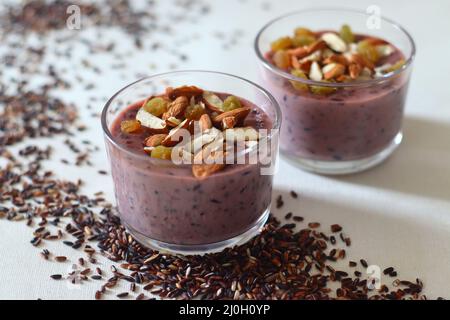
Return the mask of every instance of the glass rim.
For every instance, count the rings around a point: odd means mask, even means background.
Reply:
[[[346,83],[330,83],[306,79],[295,76],[275,66],[265,59],[264,55],[261,51],[259,44],[259,40],[264,32],[275,23],[283,19],[300,14],[315,12],[343,12],[363,15],[365,16],[369,15],[364,11],[356,9],[339,7],[315,7],[294,11],[277,17],[271,20],[262,27],[258,32],[254,41],[254,49],[258,58],[262,63],[264,67],[284,78],[306,84],[315,86],[340,88],[347,87],[357,87],[368,86],[385,82],[393,78],[402,73],[410,67],[415,59],[416,51],[416,46],[414,40],[408,31],[399,24],[392,20],[383,16],[379,16],[381,20],[391,25],[405,35],[411,46],[411,53],[401,68],[385,76],[375,79]]]
[[[196,73],[204,73],[223,76],[243,81],[259,90],[259,91],[263,93],[270,102],[271,106],[275,109],[275,118],[272,122],[272,127],[268,129],[269,133],[261,141],[270,141],[273,136],[273,130],[279,130],[281,125],[281,110],[277,101],[268,91],[261,86],[247,79],[232,74],[216,71],[201,70],[196,69],[192,70],[181,70],[165,72],[143,77],[119,89],[104,105],[101,115],[101,123],[103,132],[109,142],[113,144],[114,147],[131,156],[144,160],[167,165],[168,161],[163,159],[152,158],[147,155],[137,153],[130,150],[118,143],[112,134],[110,128],[108,127],[106,119],[109,108],[114,100],[122,93],[131,87],[144,81],[161,77],[179,74]],[[256,151],[259,143],[236,153],[237,156],[241,156]],[[185,164],[177,165],[170,161],[169,162],[178,167],[189,166],[192,164]]]

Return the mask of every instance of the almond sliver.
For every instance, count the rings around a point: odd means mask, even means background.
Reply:
[[[325,41],[329,48],[330,48],[334,51],[339,52],[345,52],[347,49],[347,45],[337,34],[330,32],[328,32],[323,34],[321,38]]]
[[[203,100],[207,108],[208,108],[213,111],[219,112],[223,112],[223,102],[218,96],[211,92],[207,91],[206,90],[203,94]]]
[[[146,111],[142,108],[140,108],[136,115],[136,119],[140,122],[142,126],[158,131],[162,131],[166,129],[166,122],[163,120]]]
[[[320,81],[323,79],[323,75],[319,65],[315,60],[311,65],[309,76],[310,79],[316,81]]]

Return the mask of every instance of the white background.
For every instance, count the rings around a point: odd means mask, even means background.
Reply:
[[[340,178],[319,176],[303,172],[281,159],[279,171],[275,179],[274,196],[285,193],[285,208],[275,214],[282,216],[290,210],[305,217],[307,221],[319,221],[328,230],[328,224],[339,223],[353,240],[347,255],[353,259],[366,258],[370,264],[377,264],[382,268],[395,265],[401,278],[412,279],[419,277],[424,281],[426,294],[431,298],[441,296],[450,297],[450,186],[450,64],[449,21],[450,2],[445,0],[413,1],[360,1],[340,0],[339,5],[364,10],[371,4],[379,5],[383,14],[403,25],[414,37],[418,50],[408,97],[404,127],[405,139],[398,151],[383,165],[364,173]],[[211,14],[196,19],[195,25],[189,22],[172,23],[176,33],[170,38],[164,35],[153,35],[148,41],[158,38],[163,42],[179,45],[179,49],[189,55],[189,60],[176,67],[187,69],[208,69],[233,73],[257,81],[257,63],[253,50],[253,39],[259,28],[270,19],[287,12],[312,6],[336,6],[336,1],[303,1],[299,0],[264,2],[253,0],[216,0],[207,2],[211,5]],[[70,263],[45,262],[39,255],[40,250],[30,245],[32,230],[20,222],[15,223],[0,219],[0,299],[92,299],[100,284],[92,280],[80,286],[73,287],[62,281],[54,281],[49,278],[51,274],[67,272]],[[63,157],[70,159],[70,152],[60,143],[64,138],[39,140],[42,145],[50,143],[55,147],[55,161],[47,164],[62,178],[90,177],[84,190],[87,195],[102,190],[113,200],[111,177],[97,174],[97,170],[108,167],[98,118],[93,118],[85,107],[88,103],[87,94],[80,85],[69,92],[61,92],[60,96],[69,101],[75,101],[81,108],[82,120],[90,129],[79,137],[89,138],[102,148],[93,158],[95,167],[74,168],[63,165],[59,160]],[[127,62],[127,73],[124,78],[111,74],[95,75],[82,70],[79,62],[71,64],[65,75],[67,79],[76,74],[81,74],[97,84],[97,89],[88,95],[108,96],[141,74],[168,71],[176,59],[164,50],[153,52],[148,50]],[[67,255],[74,263],[82,254],[59,243],[46,245],[54,254]],[[157,10],[169,20],[176,1],[164,1]],[[225,33],[225,41],[232,40],[231,34],[243,34],[227,51],[223,46],[224,41],[217,38],[218,31]],[[289,200],[288,191],[294,189],[301,195],[297,201]],[[102,67],[108,60],[93,56],[91,62]],[[100,112],[102,101],[92,104],[95,112]],[[125,38],[122,45],[125,53],[130,43]],[[111,263],[107,261],[102,268],[106,270]],[[389,282],[393,279],[382,279]]]

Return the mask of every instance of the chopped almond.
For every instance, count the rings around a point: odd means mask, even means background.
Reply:
[[[309,55],[319,50],[322,50],[326,48],[327,47],[327,43],[325,41],[321,40],[317,40],[317,41],[313,43],[309,46],[307,50]]]
[[[337,77],[344,74],[345,72],[345,66],[341,64],[337,63],[332,63],[327,65],[322,69],[324,77],[325,80],[329,80]]]
[[[336,34],[331,32],[327,32],[322,35],[322,40],[326,42],[326,46],[327,45],[334,51],[339,52],[341,53],[346,51],[347,49],[347,45],[343,39],[341,38]]]
[[[213,122],[218,123],[220,124],[224,118],[229,117],[231,116],[236,118],[236,123],[241,123],[247,116],[251,110],[250,108],[246,107],[243,107],[235,109],[228,111],[218,115],[214,118],[213,117]]]
[[[348,65],[348,60],[342,55],[338,55],[334,54],[324,59],[323,64],[337,63],[341,64],[345,66]]]
[[[171,127],[175,127],[179,125],[181,122],[180,120],[174,117],[169,117],[169,118],[165,120],[167,125]]]
[[[316,81],[320,81],[323,79],[323,75],[319,65],[318,63],[314,61],[311,65],[310,71],[309,74],[310,79]]]
[[[357,79],[359,76],[362,70],[361,66],[360,65],[355,63],[351,63],[349,66],[349,70],[350,76],[352,79]]]
[[[203,179],[208,177],[212,175],[212,174],[221,170],[225,167],[225,162],[226,152],[221,151],[217,151],[209,155],[205,156],[203,151],[201,151],[194,157],[194,163],[200,162],[208,162],[208,163],[197,164],[193,164],[192,169],[193,174],[196,178]],[[209,164],[209,162],[213,162],[214,163]]]
[[[171,130],[161,143],[161,145],[168,147],[171,147],[177,145],[180,141],[182,137],[180,136],[179,136],[182,130],[184,130],[188,129],[190,124],[192,120],[186,119],[180,123],[177,127]]]
[[[203,90],[195,86],[180,86],[182,87],[175,88],[175,89],[170,87],[166,89],[166,95],[171,99],[176,99],[177,97],[184,96],[189,98],[194,97],[201,95],[202,95],[203,91]]]
[[[227,129],[233,128],[236,124],[236,117],[234,116],[229,116],[222,119],[222,127],[224,130]]]
[[[136,116],[136,120],[138,120],[142,126],[146,127],[148,129],[153,133],[163,133],[167,132],[166,124],[165,121],[157,117],[146,111],[142,108],[140,108]]]
[[[310,51],[309,53],[308,49],[301,47],[298,48],[289,50],[287,50],[287,53],[300,59],[310,54]]]
[[[202,132],[211,128],[212,127],[212,123],[210,118],[208,114],[203,114],[200,118],[199,120],[200,128]]]
[[[189,105],[189,99],[185,96],[178,96],[170,105],[168,111],[163,114],[163,119],[166,120],[172,117],[176,118],[184,112]]]
[[[203,100],[207,108],[208,108],[213,111],[220,113],[224,111],[223,106],[224,103],[218,96],[211,92],[207,91],[206,90],[203,94]]]
[[[165,134],[156,134],[149,137],[145,140],[145,146],[148,147],[155,147],[161,145],[162,141],[169,135]]]
[[[295,56],[291,56],[291,64],[294,69],[301,69],[301,68],[298,58]]]

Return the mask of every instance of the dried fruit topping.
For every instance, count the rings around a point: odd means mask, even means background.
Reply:
[[[273,57],[273,60],[276,66],[281,69],[288,69],[290,65],[290,57],[286,50],[279,50],[277,51],[276,51]]]
[[[358,43],[357,52],[361,55],[368,60],[373,63],[377,62],[379,58],[379,56],[378,52],[376,48],[371,42],[366,40],[363,40]]]
[[[315,86],[310,86],[310,89],[312,93],[319,95],[328,95],[333,93],[338,89],[335,87],[317,86],[313,85]]]
[[[349,25],[345,24],[341,27],[340,31],[340,35],[341,39],[345,41],[346,44],[350,44],[354,42],[355,42],[355,37]]]
[[[362,81],[381,77],[401,67],[405,63],[400,60],[393,64],[386,63],[386,59],[380,59],[390,56],[397,51],[394,47],[384,40],[377,38],[359,35],[355,35],[349,25],[344,24],[338,32],[315,32],[303,27],[295,29],[293,36],[282,37],[272,43],[272,49],[268,56],[270,61],[277,67],[301,79],[312,80],[318,82],[343,82]],[[336,91],[337,87],[327,87],[318,85],[309,86],[300,81],[291,81],[290,81],[295,90],[308,91],[317,94],[330,94]],[[384,61],[384,66],[380,65]]]
[[[205,107],[201,104],[195,104],[193,105],[189,105],[186,109],[185,114],[185,118],[192,120],[199,120],[202,115],[206,113]]]
[[[283,37],[278,39],[271,44],[271,48],[273,51],[284,50],[290,48],[293,44],[293,42],[291,38],[289,37]]]
[[[128,134],[139,133],[141,130],[141,124],[139,121],[135,120],[125,120],[121,122],[121,131]]]
[[[223,104],[223,109],[225,112],[240,108],[242,107],[240,100],[237,97],[229,95],[225,100]]]
[[[144,110],[158,117],[160,116],[167,111],[168,104],[167,100],[161,97],[154,97],[156,98],[151,98],[151,99],[144,102],[143,106]]]
[[[298,35],[293,38],[292,40],[292,44],[296,47],[302,46],[306,46],[310,45],[316,41],[316,37],[313,35],[305,34],[301,34],[303,35]]]
[[[161,145],[156,147],[151,151],[151,157],[153,158],[157,158],[166,160],[170,160],[171,158],[172,148],[166,147]]]
[[[294,30],[294,35],[297,36],[301,36],[306,35],[311,36],[315,36],[314,32],[311,30],[307,28],[303,27],[299,27]]]
[[[297,90],[308,90],[308,86],[305,84],[299,81],[291,81],[292,86]],[[302,70],[294,69],[291,72],[291,74],[299,78],[306,79],[308,79],[304,72]]]

